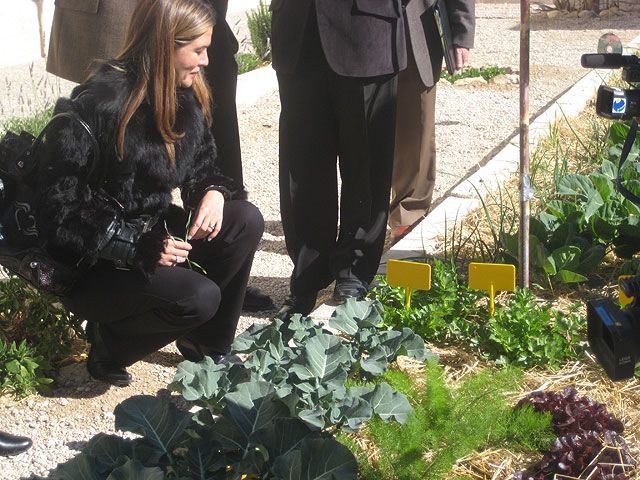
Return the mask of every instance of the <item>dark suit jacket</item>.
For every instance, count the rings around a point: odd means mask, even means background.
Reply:
[[[272,12],[272,55],[274,68],[281,73],[293,73],[299,61],[311,8],[314,2],[319,33],[324,53],[330,68],[339,75],[353,77],[368,77],[396,73],[406,67],[407,54],[404,23],[402,17],[401,0],[272,0],[270,8]]]
[[[408,36],[421,79],[425,87],[432,87],[439,79],[442,68],[443,52],[437,26],[435,22],[433,8],[436,0],[410,0],[406,7],[406,17],[409,32]],[[475,21],[475,0],[445,0],[447,8],[454,44],[459,47],[472,48],[474,43]]]

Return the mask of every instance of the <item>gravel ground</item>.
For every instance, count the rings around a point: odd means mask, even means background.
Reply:
[[[45,476],[60,462],[64,462],[78,453],[90,438],[99,432],[113,433],[113,409],[122,400],[136,394],[171,395],[166,389],[181,358],[172,344],[129,369],[136,381],[127,388],[110,387],[88,379],[83,361],[62,369],[51,396],[33,396],[19,401],[7,396],[0,397],[0,430],[31,436],[35,444],[29,451],[16,457],[0,458],[0,479],[11,480],[29,477],[33,474]],[[437,113],[438,179],[435,198],[440,200],[451,187],[516,133],[519,113],[517,84],[450,86],[442,84],[439,88]],[[253,106],[239,109],[239,118],[244,156],[245,177],[251,200],[261,209],[266,221],[266,230],[254,263],[251,282],[271,295],[279,305],[288,291],[288,279],[292,266],[286,252],[278,211],[277,144],[279,105],[277,93],[272,93]],[[531,113],[536,115],[586,73],[579,65],[580,54],[595,51],[598,38],[604,33],[614,30],[626,45],[640,33],[640,17],[629,15],[598,19],[563,18],[551,20],[536,14],[532,19],[531,48]],[[518,69],[519,35],[519,4],[477,4],[476,47],[471,51],[470,66],[499,65]],[[1,118],[32,107],[36,100],[25,92],[31,92],[28,78],[42,78],[42,63],[37,61],[30,76],[29,65],[0,71],[8,80],[0,85]],[[48,81],[46,90],[41,83],[37,88],[39,102],[68,91],[72,84]],[[268,322],[274,311],[241,318],[239,331],[254,322]],[[21,83],[26,83],[20,102],[6,88],[19,89]],[[242,15],[236,13],[236,29],[242,39]]]

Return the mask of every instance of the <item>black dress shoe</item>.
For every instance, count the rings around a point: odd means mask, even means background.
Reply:
[[[100,332],[101,324],[96,322],[87,322],[87,336],[91,345],[87,363],[87,369],[91,377],[102,382],[117,386],[128,386],[132,381],[132,377],[123,366],[114,361],[103,340]]]
[[[15,455],[23,452],[27,450],[32,446],[32,442],[29,438],[20,436],[15,436],[5,432],[0,432],[0,456],[6,456]]]
[[[274,304],[271,298],[266,294],[257,288],[255,287],[248,286],[246,290],[243,305],[243,310],[245,311],[254,312],[273,309],[274,308]]]
[[[185,359],[189,361],[196,362],[202,361],[204,359],[205,355],[211,357],[216,364],[225,364],[230,363],[239,364],[243,364],[243,361],[238,356],[216,352],[205,346],[194,342],[184,337],[183,337],[176,340],[176,346]]]
[[[317,292],[313,293],[308,295],[290,295],[286,297],[281,308],[278,312],[275,317],[285,322],[289,322],[292,315],[298,313],[306,317],[312,311],[316,301],[317,296]]]
[[[361,300],[365,298],[368,292],[368,288],[366,283],[360,280],[351,278],[343,278],[338,280],[337,278],[333,294],[333,300],[338,304],[342,304],[349,298],[354,298]]]

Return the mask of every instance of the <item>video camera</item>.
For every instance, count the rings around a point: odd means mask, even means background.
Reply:
[[[613,381],[633,377],[636,363],[640,361],[640,276],[620,279],[620,290],[629,298],[633,297],[633,302],[623,308],[618,307],[611,299],[603,298],[587,302],[588,342],[598,361]],[[624,120],[640,117],[640,90],[619,88],[603,85],[598,88],[596,103],[596,114],[609,119]],[[622,79],[632,85],[640,81],[640,58],[634,55],[623,55],[619,53],[582,54],[581,63],[584,68],[622,69]],[[622,185],[620,178],[620,171],[635,139],[637,125],[634,121],[621,155],[617,181],[618,189],[623,196],[636,203],[640,203],[640,199]],[[610,38],[604,35],[600,42],[611,42]],[[617,42],[616,48],[623,51],[616,37],[612,36]]]
[[[596,103],[596,113],[604,118],[620,120],[626,120],[640,116],[640,90],[628,89],[603,85],[598,88]],[[640,58],[634,55],[624,55],[617,53],[605,53],[601,54],[584,54],[581,58],[581,65],[586,68],[617,69],[622,67],[622,79],[631,84],[640,82]]]
[[[640,302],[636,299],[640,298],[640,276],[620,279],[620,288],[627,297],[634,297],[633,302],[622,309],[615,305],[611,299],[605,298],[594,300],[587,302],[587,312],[588,342],[598,361],[612,380],[622,380],[633,376],[636,362],[640,361]]]

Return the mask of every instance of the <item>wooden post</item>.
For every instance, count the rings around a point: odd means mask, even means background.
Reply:
[[[520,189],[520,207],[519,252],[520,284],[521,288],[529,287],[529,235],[530,203],[533,193],[530,176],[529,153],[529,88],[530,44],[530,0],[521,0],[520,56]]]

